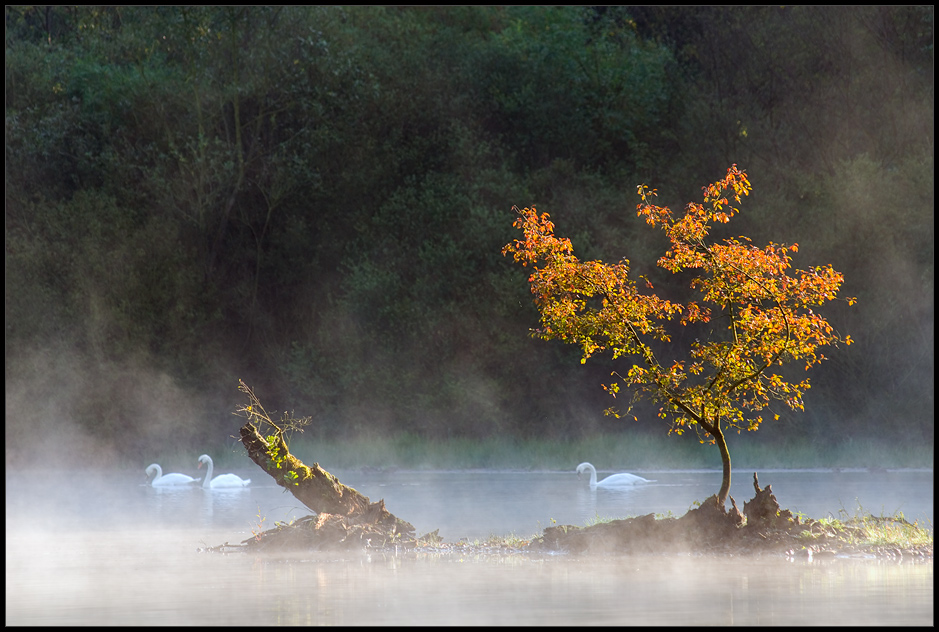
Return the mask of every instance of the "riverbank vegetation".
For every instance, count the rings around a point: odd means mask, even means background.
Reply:
[[[571,441],[530,439],[508,442],[497,439],[465,439],[437,440],[408,435],[391,439],[363,438],[347,441],[306,442],[300,438],[290,444],[297,454],[318,454],[330,467],[339,469],[365,467],[384,469],[504,469],[570,471],[586,458],[604,471],[641,470],[697,469],[721,470],[721,461],[712,449],[693,439],[685,441],[663,436],[610,434]],[[768,442],[743,442],[734,447],[736,467],[744,471],[750,469],[801,469],[830,468],[853,469],[933,469],[934,447],[926,444],[915,448],[879,445],[875,440],[848,441],[834,448],[806,441],[781,446]]]
[[[545,439],[471,439],[465,438],[437,439],[408,434],[391,437],[361,437],[345,440],[311,440],[299,436],[290,441],[291,450],[303,458],[316,458],[328,470],[368,469],[377,470],[462,470],[475,469],[573,471],[577,464],[588,458],[602,471],[646,471],[680,469],[700,469],[720,471],[722,463],[711,447],[699,443],[694,437],[667,437],[654,434],[632,434],[612,433],[571,440]],[[913,447],[880,444],[874,439],[847,440],[841,445],[830,446],[805,440],[780,444],[753,436],[734,446],[736,467],[742,470],[795,469],[853,469],[877,471],[888,469],[933,469],[935,452],[930,444]],[[218,448],[215,458],[220,467],[244,467],[243,450],[230,444]],[[176,460],[183,462],[193,459],[184,451]]]
[[[794,266],[828,263],[844,274],[843,293],[859,303],[825,310],[825,318],[856,343],[814,370],[803,413],[785,412],[763,440],[728,438],[739,466],[903,466],[930,461],[934,435],[934,137],[933,6],[807,7],[126,7],[29,5],[5,7],[5,285],[6,463],[28,464],[37,442],[59,460],[103,464],[221,446],[237,433],[238,379],[247,381],[272,410],[294,410],[315,420],[299,439],[334,446],[337,459],[359,467],[347,446],[391,443],[401,464],[434,459],[478,467],[561,467],[583,459],[558,447],[583,442],[597,466],[629,465],[649,457],[629,446],[648,445],[666,468],[673,452],[706,465],[694,442],[654,443],[655,409],[636,407],[630,420],[603,416],[609,398],[600,386],[620,366],[614,359],[581,366],[579,350],[529,337],[538,318],[524,273],[499,253],[514,236],[512,206],[544,208],[584,258],[654,262],[664,243],[649,235],[634,209],[638,183],[669,193],[660,203],[678,208],[735,163],[757,184],[730,235],[800,245]],[[651,265],[635,269],[667,297],[684,283]]]

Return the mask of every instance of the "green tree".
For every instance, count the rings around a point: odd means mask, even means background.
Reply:
[[[568,239],[555,237],[548,215],[526,207],[514,224],[525,236],[506,245],[503,252],[533,270],[529,280],[543,326],[534,335],[545,340],[556,339],[582,347],[584,361],[599,352],[632,359],[632,367],[606,388],[615,398],[622,384],[635,389],[634,398],[647,396],[659,405],[659,417],[672,421],[671,432],[682,433],[688,426],[703,432],[707,441],[719,448],[724,471],[717,501],[723,507],[731,486],[731,461],[724,430],[757,430],[764,410],[776,399],[793,409],[803,409],[802,395],[809,387],[809,379],[794,379],[778,367],[794,361],[804,363],[806,370],[824,359],[823,346],[852,343],[849,335],[843,338],[812,308],[835,299],[844,277],[827,265],[788,273],[796,246],[772,244],[760,249],[743,237],[713,243],[708,239],[712,223],[727,223],[738,210],[728,202],[728,195],[738,202],[752,190],[746,175],[734,165],[723,179],[704,188],[704,204],[690,203],[684,215],[674,216],[670,210],[650,203],[657,192],[640,185],[638,212],[649,225],[663,229],[671,245],[657,265],[673,273],[697,271],[689,286],[701,294],[700,301],[676,302],[640,290],[638,283],[629,277],[629,262],[579,261]],[[699,335],[684,353],[668,345],[676,322],[685,327],[696,327]]]
[[[473,52],[474,76],[484,77],[484,81],[471,81],[470,91],[476,92],[488,126],[497,131],[517,153],[521,169],[545,167],[557,158],[603,172],[649,167],[663,146],[667,146],[669,106],[673,93],[667,70],[673,59],[668,49],[640,40],[630,25],[621,25],[585,7],[514,7],[507,10],[508,24],[491,38],[487,45]]]

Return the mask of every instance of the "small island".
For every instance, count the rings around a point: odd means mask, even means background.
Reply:
[[[531,538],[490,539],[484,542],[445,542],[435,531],[418,536],[409,522],[388,512],[382,499],[375,503],[315,464],[308,466],[290,452],[283,435],[286,429],[303,423],[302,419],[273,422],[249,387],[242,382],[240,388],[250,399],[239,411],[250,420],[240,428],[241,440],[251,460],[315,513],[255,534],[237,545],[227,543],[206,549],[213,552],[233,552],[300,554],[311,551],[392,551],[397,554],[474,554],[491,555],[563,553],[582,555],[651,555],[784,556],[818,560],[842,557],[929,561],[934,557],[932,532],[908,521],[901,515],[889,517],[859,516],[846,520],[804,518],[780,507],[770,485],[761,488],[757,474],[753,474],[754,496],[739,509],[732,496],[730,511],[720,504],[715,494],[679,518],[650,515],[603,521],[587,526],[556,525]],[[274,429],[264,437],[252,421]]]

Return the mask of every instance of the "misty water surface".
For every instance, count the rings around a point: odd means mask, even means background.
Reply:
[[[157,489],[147,486],[141,472],[89,473],[68,477],[7,472],[7,624],[550,624],[780,625],[931,624],[933,619],[933,564],[840,558],[824,562],[782,558],[720,559],[689,556],[585,558],[563,555],[475,555],[382,553],[308,554],[292,559],[198,552],[199,548],[248,539],[254,530],[311,513],[255,468],[234,471],[255,481],[247,490]],[[389,510],[414,524],[420,534],[437,528],[447,541],[513,534],[526,538],[553,524],[582,525],[593,518],[672,513],[677,516],[718,488],[719,472],[634,472],[656,482],[622,492],[591,490],[571,472],[411,472],[373,473],[335,471],[340,480],[376,500],[383,497]],[[815,518],[861,507],[875,514],[903,511],[909,520],[933,521],[932,471],[866,472],[760,471],[760,485],[771,484],[782,506]],[[732,491],[740,506],[752,496],[752,474],[737,473]],[[199,474],[168,466],[165,470]]]

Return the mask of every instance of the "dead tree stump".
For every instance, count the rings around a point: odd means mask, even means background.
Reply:
[[[248,456],[280,486],[291,492],[295,498],[319,515],[317,521],[301,523],[306,531],[323,531],[323,544],[339,540],[348,541],[383,537],[390,540],[400,537],[408,539],[413,538],[415,531],[414,526],[388,512],[382,499],[375,503],[354,489],[343,484],[316,463],[309,467],[289,452],[288,447],[280,434],[262,437],[253,424],[247,423],[240,429],[241,441],[247,450]],[[276,531],[282,539],[283,526],[268,533],[271,538]],[[299,540],[309,544],[313,541],[308,536]],[[288,541],[298,541],[295,537]]]
[[[765,489],[760,488],[757,476],[754,472],[753,482],[755,493],[754,499],[744,503],[744,513],[747,519],[747,526],[753,528],[778,528],[783,525],[787,525],[794,520],[799,525],[799,519],[788,510],[781,510],[779,503],[772,492],[771,485],[767,485]]]

